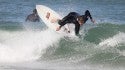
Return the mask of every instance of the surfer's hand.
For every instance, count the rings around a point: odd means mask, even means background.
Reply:
[[[62,27],[57,27],[56,31],[59,31],[61,28]]]
[[[96,24],[94,19],[91,19],[91,23],[92,21],[95,25]]]

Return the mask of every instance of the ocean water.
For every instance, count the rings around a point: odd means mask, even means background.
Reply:
[[[0,0],[0,54],[0,70],[125,70],[125,1],[123,0]],[[87,22],[80,31],[81,35],[81,38],[71,37],[65,37],[47,28],[43,22],[39,22],[33,23],[29,22],[25,22],[26,16],[32,13],[32,11],[35,7],[38,4],[45,5],[51,8],[61,15],[62,17],[66,16],[69,12],[77,12],[84,15],[84,11],[88,9],[91,13],[93,17],[96,21],[96,24],[92,24],[92,22],[88,21]]]

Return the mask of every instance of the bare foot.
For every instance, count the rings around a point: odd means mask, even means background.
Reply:
[[[61,28],[62,27],[57,27],[56,31],[59,31]]]

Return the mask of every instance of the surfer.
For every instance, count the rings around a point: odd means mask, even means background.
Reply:
[[[38,10],[34,9],[32,14],[28,15],[25,21],[35,22],[39,22],[39,17],[37,13],[37,11]]]
[[[86,22],[90,17],[90,20],[94,23],[95,23],[95,19],[94,21],[93,19],[89,11],[90,10],[86,10],[84,15],[79,15],[79,14],[75,12],[71,12],[61,20],[58,21],[58,22],[60,26],[56,28],[58,29],[55,30],[59,31],[61,28],[63,26],[68,23],[72,23],[75,24],[75,34],[78,35],[79,33],[80,26],[81,26],[86,23]]]
[[[86,10],[84,15],[81,15],[75,12],[71,12],[66,16],[62,19],[52,19],[51,22],[54,23],[55,22],[59,22],[57,23],[61,26],[57,27],[56,31],[59,31],[63,25],[64,26],[66,24],[71,23],[75,24],[75,34],[78,35],[79,35],[80,26],[81,26],[86,23],[86,22],[90,17],[90,20],[94,23],[95,23],[95,19],[94,21],[93,19],[89,11],[90,10]],[[50,15],[49,11],[46,16],[47,19],[49,19]]]

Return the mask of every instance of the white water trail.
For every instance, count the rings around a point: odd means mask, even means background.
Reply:
[[[117,34],[112,37],[109,38],[104,40],[98,44],[101,46],[106,46],[109,47],[107,46],[114,47],[120,44],[124,44],[125,42],[125,33],[120,32],[120,33]]]

